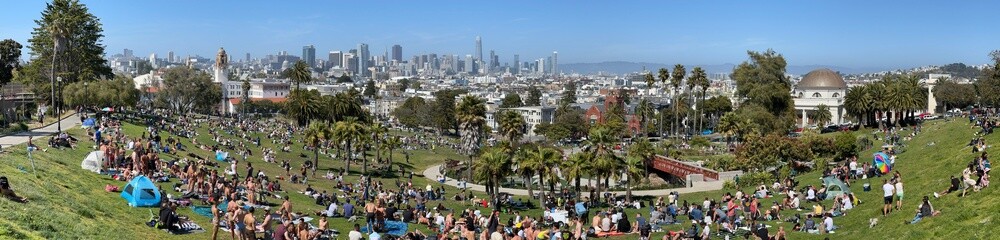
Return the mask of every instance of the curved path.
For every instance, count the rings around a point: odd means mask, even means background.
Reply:
[[[667,195],[671,192],[686,193],[709,191],[718,190],[722,189],[723,181],[713,181],[711,182],[702,182],[692,187],[650,190],[636,190],[631,192],[635,196],[663,196]],[[431,166],[424,170],[423,173],[424,177],[433,181],[438,181],[435,177],[441,175],[440,170],[441,166],[440,164]],[[528,192],[526,189],[504,188],[500,188],[499,192],[504,192],[516,195],[528,196]],[[476,191],[485,192],[485,186],[471,183],[466,183],[468,188]],[[455,187],[461,188],[457,179],[447,178],[444,184]],[[613,193],[621,195],[627,193],[624,191],[614,191]]]
[[[46,126],[5,136],[0,137],[0,145],[4,148],[27,142],[29,137],[39,137],[52,135],[58,132],[57,131],[58,125],[54,122]],[[74,128],[79,128],[81,123],[79,117],[75,114],[71,114],[60,120],[63,131]],[[40,145],[45,143],[40,143],[36,142],[36,144]]]

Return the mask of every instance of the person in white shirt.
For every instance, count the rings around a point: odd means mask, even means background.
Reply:
[[[856,158],[854,158],[849,164],[849,168],[853,177],[854,176],[860,175],[860,174],[858,170],[858,166]]]
[[[354,229],[349,232],[348,239],[351,240],[362,240],[363,238],[362,232],[361,234],[359,230],[360,229],[359,224],[354,224]]]
[[[809,186],[806,196],[806,200],[811,201],[816,200],[816,193],[815,189],[811,186]]]
[[[883,216],[885,216],[890,212],[892,205],[893,201],[893,197],[895,190],[894,186],[891,184],[885,179],[883,179],[883,186],[882,186],[884,193],[883,195],[884,199]]]
[[[851,200],[851,196],[849,195],[845,195],[843,196],[845,197],[841,198],[841,202],[843,210],[849,210],[853,208],[853,204]]]
[[[894,186],[896,195],[896,210],[899,210],[902,206],[902,201],[904,196],[903,185],[901,182],[901,178],[897,178],[896,182]]]
[[[835,233],[833,232],[836,228],[835,224],[834,226],[832,215],[828,213],[825,217],[823,221],[823,224],[825,229],[827,233]]]

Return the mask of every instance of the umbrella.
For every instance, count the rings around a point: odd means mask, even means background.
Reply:
[[[104,107],[106,108],[102,108],[101,111],[106,112],[114,112],[114,110],[113,109],[109,107]]]
[[[873,166],[882,174],[886,174],[890,172],[892,167],[890,163],[890,159],[888,155],[883,152],[879,152],[873,155]]]

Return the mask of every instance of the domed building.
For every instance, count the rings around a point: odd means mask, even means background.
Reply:
[[[843,102],[844,96],[848,88],[847,84],[839,74],[829,69],[824,68],[811,71],[802,78],[795,86],[793,92],[794,107],[798,113],[796,114],[801,118],[800,126],[805,127],[815,123],[809,117],[811,113],[817,110],[819,105],[826,105],[829,109],[831,118],[829,124],[841,124],[845,122],[843,116],[845,113]]]

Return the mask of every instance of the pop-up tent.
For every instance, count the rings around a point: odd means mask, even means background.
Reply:
[[[146,207],[157,206],[160,204],[161,198],[160,191],[152,181],[145,176],[141,175],[136,177],[125,186],[120,196],[128,202],[129,206],[136,207]]]
[[[92,151],[84,158],[81,164],[81,168],[92,171],[96,173],[100,173],[103,165],[104,167],[104,162],[105,156],[103,151]]]
[[[850,189],[845,183],[840,180],[836,178],[831,176],[832,177],[827,177],[823,178],[823,183],[825,187],[827,195],[825,200],[835,199],[835,197],[851,193]]]
[[[96,124],[96,119],[95,119],[91,117],[86,119],[82,122],[81,127],[85,129],[87,128],[94,127]]]

